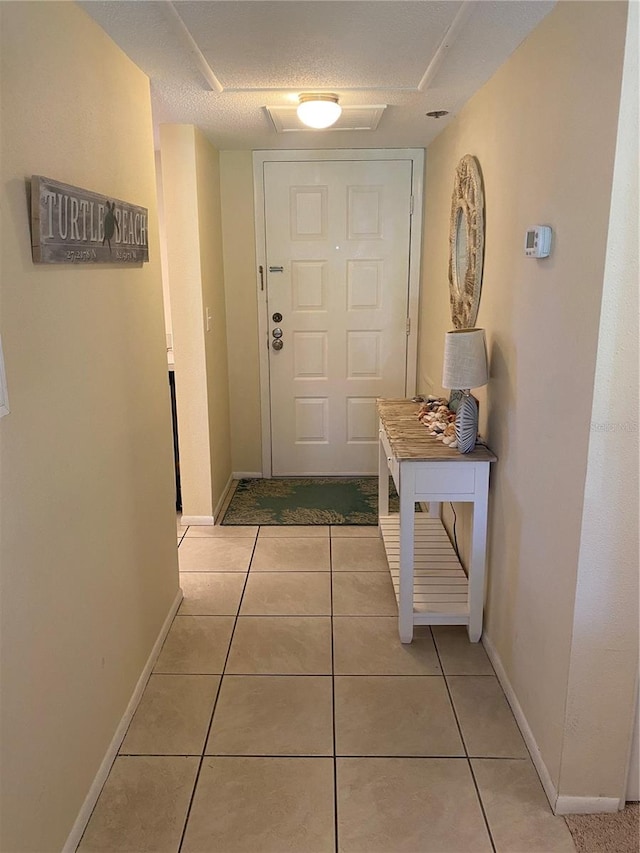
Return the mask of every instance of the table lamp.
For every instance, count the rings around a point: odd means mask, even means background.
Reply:
[[[445,344],[442,385],[446,388],[463,391],[457,410],[455,424],[455,431],[458,449],[462,453],[469,453],[475,448],[478,426],[478,403],[469,390],[486,385],[489,379],[485,337],[484,329],[474,328],[448,331],[445,336]]]

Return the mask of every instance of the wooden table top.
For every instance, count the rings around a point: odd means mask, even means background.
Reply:
[[[378,398],[377,404],[378,413],[395,458],[399,460],[412,459],[416,460],[465,462],[494,461],[498,459],[486,445],[477,445],[473,451],[464,454],[459,452],[457,448],[451,449],[435,436],[430,435],[426,426],[418,420],[417,414],[421,404],[405,399],[390,399]]]

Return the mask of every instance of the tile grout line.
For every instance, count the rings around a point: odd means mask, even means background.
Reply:
[[[336,756],[336,758],[353,759],[396,759],[422,761],[434,759],[443,759],[457,761],[469,761],[468,757],[464,755],[430,754],[424,755],[393,753],[380,753],[350,754],[345,753]],[[300,758],[311,759],[323,759],[332,758],[332,754],[310,753],[214,753],[207,753],[206,758],[267,758],[294,759]],[[198,753],[173,752],[175,753],[123,753],[118,757],[157,757],[161,758],[168,757],[189,757],[201,758]],[[518,761],[526,762],[527,758],[517,759],[494,759],[489,760]],[[491,757],[481,757],[475,757],[479,760],[486,760]]]
[[[332,539],[330,535],[329,540],[330,595],[331,612],[330,616],[331,642],[331,674],[332,696],[332,716],[333,738],[333,765],[334,807],[334,848],[337,853],[338,849],[338,798],[337,765],[336,716],[335,691],[335,660],[334,637],[334,613],[333,590],[333,556]]]
[[[177,850],[178,853],[182,850],[201,773],[202,768],[205,758],[206,749],[216,710],[230,653],[242,603],[248,581],[252,561],[258,540],[259,528],[258,533],[255,538],[247,569],[245,580],[240,598],[238,604],[233,626],[229,639],[227,651],[225,658],[208,725],[205,735],[201,754],[197,770],[191,795],[185,817],[184,824]]]
[[[437,657],[439,662],[448,696],[465,753],[466,760],[470,773],[478,801],[493,852],[496,853],[496,848],[488,819],[470,759],[467,746],[452,696],[448,682],[448,678],[442,661],[432,626],[429,627]]]
[[[362,678],[413,678],[417,679],[434,678],[442,678],[441,674],[391,673],[376,674],[372,673],[339,673],[337,677]],[[301,673],[279,672],[266,673],[246,672],[227,673],[234,676],[263,678],[280,677],[300,678],[317,677],[329,677],[331,673]],[[216,677],[221,673],[203,672],[152,672],[154,676],[199,676]],[[472,756],[476,758],[490,758],[494,760],[519,760],[519,756]],[[234,614],[224,614],[220,615],[212,614],[194,618],[223,618],[234,617]],[[317,618],[326,619],[330,616],[313,617],[306,616],[297,618],[313,619]],[[241,618],[261,618],[263,617],[250,617],[245,616]],[[287,618],[289,617],[265,617],[264,618]],[[463,678],[476,676],[455,676]],[[337,617],[341,619],[350,617]],[[386,618],[384,617],[370,617],[374,618]],[[188,616],[183,618],[192,618]]]
[[[288,758],[320,758],[333,757],[334,805],[334,834],[336,849],[338,844],[338,806],[337,761],[338,757],[336,731],[336,706],[335,702],[336,684],[334,635],[333,578],[334,574],[340,575],[341,571],[335,572],[333,566],[332,540],[329,536],[329,570],[321,574],[329,574],[331,608],[329,613],[331,630],[331,660],[333,747],[332,756],[314,755],[303,756],[295,755],[257,755],[213,753],[207,754],[207,745],[210,735],[231,650],[251,569],[251,564],[256,552],[259,534],[255,535],[246,571],[218,572],[218,574],[244,574],[245,578],[235,612],[227,614],[209,614],[213,616],[234,616],[233,625],[229,638],[227,651],[219,678],[219,684],[216,690],[201,753],[168,753],[164,755],[186,756],[200,759],[198,765],[179,843],[178,851],[182,850],[187,831],[204,760],[212,757],[253,758],[269,757]],[[494,853],[496,849],[476,779],[448,684],[448,677],[444,669],[434,634],[430,627],[430,632],[440,667],[465,753],[463,756],[427,756],[433,758],[457,759],[467,761]],[[345,756],[349,758],[397,758],[423,760],[426,756],[373,755],[369,754],[360,756]],[[119,753],[116,757],[125,756],[129,757],[158,756],[158,753]],[[246,675],[264,677],[277,677],[278,673],[246,673]],[[152,671],[150,678],[154,675],[199,675],[196,673],[156,673]],[[354,619],[358,617],[342,614],[342,618]],[[212,678],[216,673],[201,673]],[[484,678],[495,678],[495,675],[487,674]],[[380,618],[376,616],[366,616],[367,619]],[[424,678],[424,675],[415,675],[414,678]],[[186,614],[194,616],[200,616],[208,614]],[[309,677],[304,673],[300,673],[300,677]],[[502,760],[513,760],[507,756]],[[307,618],[309,614],[299,614]],[[291,672],[281,674],[291,676]],[[369,673],[360,677],[370,677]],[[305,572],[309,574],[318,574],[315,572]],[[192,574],[204,574],[199,571]],[[293,614],[282,614],[286,617]],[[431,677],[440,677],[439,674]]]
[[[473,767],[471,762],[471,758],[467,759],[471,775],[485,823],[488,831],[489,837],[494,853],[497,849],[493,837],[486,812]]]
[[[334,836],[335,850],[338,850],[338,804],[336,714],[336,683],[334,628],[333,575],[341,573],[334,570],[333,563],[332,537],[329,535],[329,570],[320,574],[329,574],[330,584],[330,613],[325,615],[330,616],[331,638],[332,718],[333,738],[333,746],[332,755],[284,755],[262,754],[250,755],[246,754],[216,753],[206,754],[208,741],[211,732],[217,706],[230,655],[233,640],[238,622],[251,568],[251,564],[256,552],[260,528],[258,526],[258,532],[254,538],[252,550],[246,572],[234,572],[245,574],[245,578],[235,614],[210,614],[235,616],[223,667],[213,704],[201,754],[192,754],[194,758],[199,758],[198,766],[179,844],[178,851],[182,850],[187,831],[204,760],[208,758],[266,758],[320,758],[331,757],[333,762],[334,806]],[[496,851],[488,821],[463,734],[449,687],[447,674],[445,672],[432,628],[430,632],[454,717],[464,749],[464,755],[458,756],[441,755],[428,757],[441,759],[466,761],[470,771],[493,851]],[[360,756],[345,756],[349,758],[397,758],[423,760],[426,756],[373,755],[369,754]],[[246,675],[265,677],[277,677],[278,673],[246,673]],[[317,574],[319,573],[302,569],[298,571],[308,574]],[[258,617],[273,618],[268,614],[257,614]],[[276,614],[285,617],[296,614]],[[310,614],[299,614],[300,617],[308,617]],[[423,678],[425,675],[415,675],[414,678]],[[343,618],[357,618],[343,614]],[[218,574],[228,574],[228,572],[218,572]],[[486,675],[488,679],[496,676]],[[277,572],[281,570],[275,569],[270,572]],[[282,675],[291,675],[291,673],[283,673]],[[139,753],[136,755],[146,755],[146,753]],[[300,673],[301,678],[307,675]],[[322,618],[323,614],[315,614]],[[173,673],[157,673],[169,675]],[[195,571],[194,574],[204,574]],[[193,673],[183,673],[189,676]],[[213,569],[210,573],[217,573]],[[365,569],[365,573],[372,573]],[[361,677],[369,677],[365,674]]]
[[[235,614],[227,651],[211,713],[198,766],[179,844],[178,851],[182,850],[187,831],[204,760],[208,757],[255,758],[271,757],[286,758],[304,757],[299,755],[284,755],[280,756],[261,754],[252,755],[240,754],[236,755],[220,753],[206,754],[208,740],[210,735],[236,629],[251,569],[251,564],[255,554],[259,536],[259,532],[254,540],[242,590]],[[335,571],[333,566],[332,540],[329,536],[329,568],[328,572],[330,579],[330,596],[331,658],[333,751],[332,749],[334,797],[334,840],[336,852],[338,848],[338,808],[336,710],[335,698],[336,694],[336,676],[335,661],[333,587],[332,582]],[[481,797],[450,691],[447,678],[432,629],[430,631],[434,647],[464,750],[464,756],[428,756],[448,760],[455,759],[466,761],[470,771],[493,851],[496,851]],[[372,755],[361,756],[347,756],[351,758],[399,758],[423,760],[424,756]],[[246,673],[253,676],[274,677],[277,673]],[[322,758],[322,755],[309,755],[305,758]],[[282,614],[286,617],[293,614]],[[270,614],[263,614],[266,618]],[[292,673],[282,673],[288,675]]]

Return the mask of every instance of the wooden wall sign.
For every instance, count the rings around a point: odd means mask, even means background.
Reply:
[[[32,256],[35,263],[90,263],[139,264],[149,260],[148,247],[148,209],[40,176],[33,175],[31,185]]]

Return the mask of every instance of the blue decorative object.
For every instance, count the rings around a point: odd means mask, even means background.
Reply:
[[[467,453],[473,451],[475,447],[478,428],[478,407],[477,400],[469,393],[467,392],[462,394],[457,410],[455,424],[455,431],[457,444],[458,448],[461,453]]]

